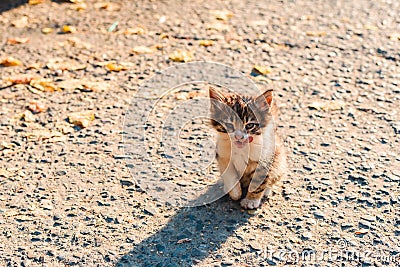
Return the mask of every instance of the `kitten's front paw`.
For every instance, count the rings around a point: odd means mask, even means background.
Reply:
[[[229,193],[230,198],[235,201],[240,199],[242,195],[242,191],[240,185],[238,187],[238,185],[234,187]]]
[[[261,204],[261,199],[250,199],[244,198],[240,203],[242,207],[242,208],[247,209],[254,209],[258,208]]]

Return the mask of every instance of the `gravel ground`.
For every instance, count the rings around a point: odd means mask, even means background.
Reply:
[[[266,266],[270,265],[325,266],[399,266],[400,258],[400,114],[400,2],[388,0],[366,1],[308,1],[304,0],[260,1],[116,1],[109,3],[88,0],[84,4],[46,0],[35,6],[20,1],[2,1],[0,18],[0,76],[0,123],[0,266]],[[190,51],[192,60],[222,63],[242,72],[262,87],[275,89],[281,112],[279,124],[288,149],[291,172],[259,210],[251,212],[241,210],[239,204],[224,197],[211,204],[192,208],[180,208],[157,201],[137,184],[125,161],[122,138],[124,117],[139,86],[159,71],[178,64],[168,56],[176,50]],[[165,177],[177,177],[178,173],[169,169],[160,152],[155,150],[149,154]],[[207,92],[205,87],[195,85],[179,89],[177,93],[203,95]],[[168,113],[180,97],[167,97],[161,111]],[[266,75],[251,75],[254,64],[268,67]],[[201,120],[193,125],[198,136],[208,129]],[[75,112],[85,112],[87,119],[71,123]],[[154,115],[154,126],[162,121],[162,116]],[[150,146],[158,147],[157,139],[149,139]],[[184,138],[190,144],[190,130]],[[213,165],[210,174],[218,175]],[[191,182],[201,177],[189,176]]]

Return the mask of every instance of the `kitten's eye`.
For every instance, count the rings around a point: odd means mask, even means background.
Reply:
[[[234,125],[230,123],[225,123],[225,125],[227,132],[233,132],[234,130]]]
[[[247,123],[245,127],[247,131],[248,130],[255,128],[253,127],[256,127],[256,124],[254,123],[248,123],[248,125]]]

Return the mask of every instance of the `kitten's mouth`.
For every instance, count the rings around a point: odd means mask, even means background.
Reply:
[[[250,135],[247,139],[241,140],[236,140],[233,142],[238,148],[242,148],[253,141],[253,137],[251,136]]]

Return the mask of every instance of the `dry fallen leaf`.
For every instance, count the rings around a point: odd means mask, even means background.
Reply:
[[[19,28],[23,28],[27,26],[28,24],[28,17],[26,16],[24,16],[16,20],[12,21],[12,23],[11,23],[14,27]]]
[[[54,30],[52,28],[46,27],[44,29],[43,27],[41,31],[43,32],[41,33],[48,34],[50,33]]]
[[[21,61],[13,57],[10,56],[6,58],[1,60],[0,63],[0,65],[2,65],[6,67],[15,66],[21,66],[24,64]]]
[[[129,69],[126,66],[114,63],[109,63],[105,65],[106,69],[110,71],[114,71],[117,72]]]
[[[188,62],[194,60],[193,55],[190,51],[178,50],[176,51],[175,51],[169,55],[169,59],[176,62]]]
[[[44,0],[29,0],[28,3],[30,5],[35,5],[39,4],[44,3]]]
[[[252,72],[256,72],[254,73],[264,75],[271,73],[272,70],[269,68],[264,66],[258,65],[254,65],[256,66],[253,66]]]
[[[373,25],[367,24],[368,25],[364,25],[364,29],[368,30],[372,30],[375,31],[379,29],[378,27]]]
[[[47,108],[43,103],[37,102],[33,101],[35,102],[30,102],[28,106],[28,108],[31,112],[35,113],[39,113],[43,112],[47,110]]]
[[[228,20],[233,17],[234,14],[230,11],[225,9],[226,10],[215,10],[211,11],[211,13],[216,19],[221,20]]]
[[[361,229],[359,230],[358,230],[354,233],[357,235],[363,235],[368,233],[370,231],[366,229]]]
[[[154,52],[154,48],[145,46],[138,46],[134,47],[131,51],[132,53],[139,54],[150,54]]]
[[[71,113],[68,117],[68,122],[72,124],[79,127],[84,128],[88,127],[90,124],[95,118],[94,112],[92,111],[81,111],[83,112],[79,112]]]
[[[129,28],[124,31],[123,33],[126,35],[138,35],[143,34],[145,33],[145,29],[141,27],[132,27],[134,28]]]
[[[76,33],[77,31],[76,27],[69,25],[64,25],[62,28],[62,32],[65,33]]]
[[[50,81],[52,80],[46,79],[35,79],[30,82],[30,84],[31,86],[36,89],[43,92],[51,92],[60,91],[62,90]]]
[[[306,34],[307,36],[320,37],[325,36],[328,34],[324,31],[307,31]]]
[[[199,43],[200,46],[206,46],[204,47],[212,46],[214,43],[214,41],[210,40],[200,40]]]
[[[39,79],[38,77],[27,75],[21,75],[23,76],[15,77],[8,78],[5,80],[13,84],[30,84],[31,81],[35,79]]]
[[[7,43],[8,44],[12,45],[19,44],[23,44],[28,43],[30,39],[27,37],[17,37],[13,38],[8,38]]]
[[[337,100],[331,100],[333,101],[319,102],[313,102],[307,106],[310,107],[308,108],[319,110],[329,111],[340,110],[344,108],[345,104],[345,102]]]

